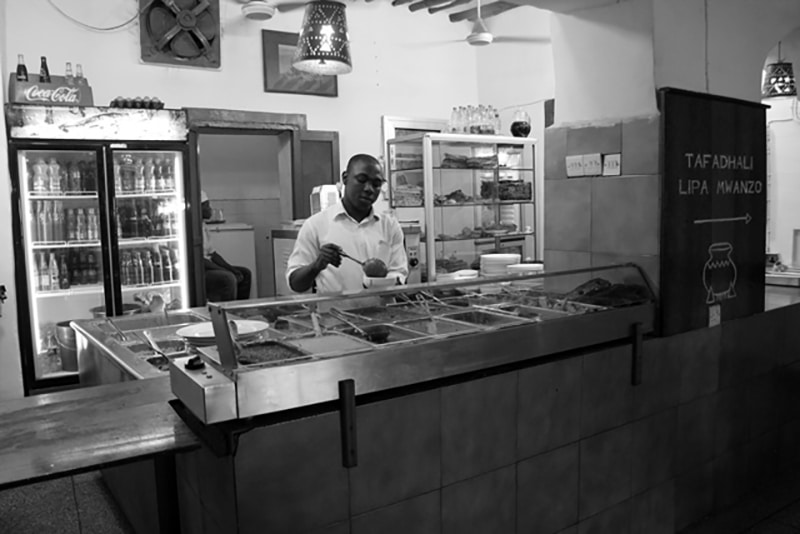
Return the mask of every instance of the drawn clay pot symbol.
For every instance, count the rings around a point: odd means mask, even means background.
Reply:
[[[706,303],[710,304],[732,298],[736,297],[735,286],[737,278],[737,269],[731,257],[733,246],[729,243],[714,243],[708,248],[709,256],[703,268],[703,280],[704,286],[707,292],[707,298]]]

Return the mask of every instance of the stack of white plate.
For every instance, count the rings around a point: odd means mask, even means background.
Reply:
[[[520,263],[521,254],[503,253],[493,253],[491,254],[482,254],[480,260],[480,271],[483,276],[503,276],[507,274],[507,266]]]
[[[181,328],[176,331],[177,335],[182,337],[189,343],[197,347],[213,345],[216,344],[212,322],[208,321],[194,324]],[[255,338],[268,328],[268,323],[263,321],[247,320],[234,320],[238,331],[237,340],[244,342]]]
[[[541,263],[520,263],[518,264],[513,264],[507,265],[507,270],[508,274],[539,274],[544,272],[544,265]]]

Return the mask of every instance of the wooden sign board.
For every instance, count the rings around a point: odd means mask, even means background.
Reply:
[[[661,168],[662,172],[660,287],[661,303],[661,334],[670,335],[761,312],[764,308],[764,256],[766,239],[766,107],[757,103],[673,89],[662,89],[659,94],[662,122]]]

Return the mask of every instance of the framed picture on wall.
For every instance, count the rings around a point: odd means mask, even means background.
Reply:
[[[264,72],[264,92],[312,95],[334,97],[338,97],[338,80],[336,75],[318,75],[297,70],[292,66],[292,62],[299,36],[297,33],[262,30],[262,44]]]

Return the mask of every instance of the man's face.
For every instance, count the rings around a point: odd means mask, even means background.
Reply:
[[[383,174],[379,163],[370,161],[356,161],[345,174],[344,179],[345,187],[344,196],[353,207],[363,211],[368,211],[379,196],[383,182]]]
[[[211,218],[213,213],[212,207],[211,206],[210,201],[206,201],[201,203],[201,211],[203,219],[207,220]]]

